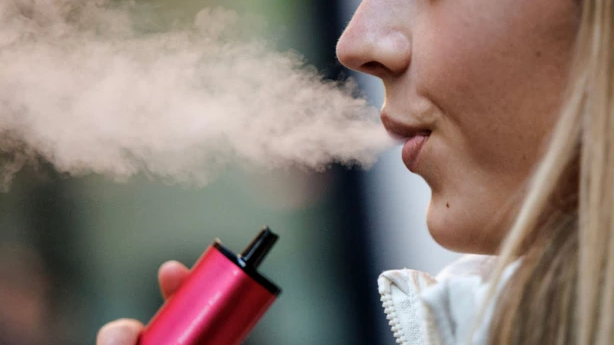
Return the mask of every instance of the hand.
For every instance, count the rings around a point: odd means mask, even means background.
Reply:
[[[109,323],[102,327],[98,333],[96,345],[137,345],[138,337],[144,326],[142,323],[136,320],[128,319],[121,319]],[[175,293],[188,275],[189,271],[185,266],[178,262],[174,261],[170,261],[163,264],[160,268],[158,274],[158,278],[162,295],[165,299]]]

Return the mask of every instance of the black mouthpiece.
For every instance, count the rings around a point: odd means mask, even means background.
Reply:
[[[279,236],[273,233],[268,227],[264,227],[256,237],[243,251],[240,256],[247,266],[249,266],[253,268],[257,268],[264,259],[271,249],[279,237]]]

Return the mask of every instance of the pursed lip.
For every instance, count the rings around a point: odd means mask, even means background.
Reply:
[[[420,153],[424,145],[428,139],[432,131],[427,125],[409,125],[395,120],[389,116],[386,112],[382,111],[381,116],[382,123],[388,132],[394,137],[404,143],[402,151],[402,158],[404,163],[409,170],[415,173],[419,162]]]

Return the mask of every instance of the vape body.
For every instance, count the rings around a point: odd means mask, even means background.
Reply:
[[[255,270],[278,237],[266,228],[259,235],[241,255],[236,255],[225,247],[218,240],[212,244],[193,267],[189,276],[176,293],[171,296],[146,327],[140,337],[139,345],[240,345],[251,330],[280,293],[280,289]]]

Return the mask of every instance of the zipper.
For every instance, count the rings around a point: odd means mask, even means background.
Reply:
[[[392,331],[395,338],[396,342],[401,345],[410,345],[405,337],[404,333],[402,331],[401,325],[399,320],[398,315],[393,303],[391,293],[389,291],[381,293],[381,299],[382,305]]]
[[[421,310],[422,301],[419,296],[421,290],[426,287],[435,283],[435,279],[424,273],[406,269],[398,270],[387,271],[381,274],[378,280],[378,284],[382,305],[397,344],[402,345],[422,345],[429,344],[428,330],[424,328],[429,324]]]

